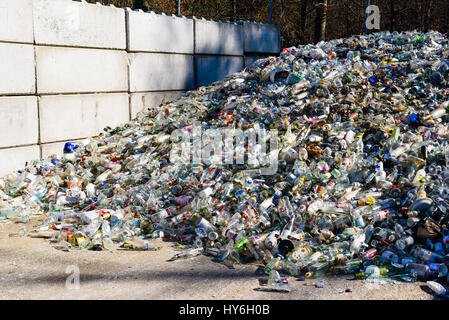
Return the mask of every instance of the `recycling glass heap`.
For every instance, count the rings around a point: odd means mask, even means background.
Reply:
[[[361,278],[384,278],[408,281],[419,279],[446,279],[449,260],[449,234],[446,226],[449,195],[448,97],[449,65],[448,39],[445,35],[432,31],[427,33],[411,32],[385,32],[283,49],[279,57],[260,58],[248,68],[223,80],[187,93],[177,100],[140,112],[135,120],[115,128],[107,128],[97,137],[65,144],[63,157],[51,156],[39,161],[32,161],[22,170],[13,172],[0,180],[1,193],[0,218],[19,218],[26,223],[31,215],[45,213],[46,219],[37,230],[21,229],[20,235],[45,238],[62,249],[89,248],[95,250],[113,249],[119,247],[141,250],[158,250],[160,238],[175,241],[180,252],[172,259],[208,254],[225,263],[260,263],[267,275],[275,269],[296,276],[318,277],[328,273],[352,274]],[[277,130],[278,150],[269,150],[269,156],[276,155],[276,171],[270,174],[261,174],[254,163],[209,164],[205,161],[194,162],[194,152],[182,163],[170,160],[170,152],[180,146],[175,131],[191,131],[195,125],[203,130],[225,128],[250,132],[258,127],[270,132]],[[242,149],[264,163],[260,150],[244,140]]]

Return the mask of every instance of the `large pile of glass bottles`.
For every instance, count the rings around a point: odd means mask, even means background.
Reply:
[[[23,170],[11,173],[0,180],[1,193],[0,214],[1,219],[19,217],[26,222],[32,214],[46,213],[44,224],[36,230],[21,230],[21,235],[46,238],[63,249],[88,248],[95,250],[122,248],[141,250],[159,250],[161,238],[174,241],[179,251],[173,260],[205,254],[231,264],[255,261],[263,265],[266,276],[280,269],[294,276],[318,277],[325,274],[353,274],[356,278],[393,279],[400,281],[431,280],[446,281],[449,247],[448,214],[449,202],[449,95],[449,42],[445,35],[432,31],[427,33],[411,32],[385,32],[283,49],[280,56],[259,59],[250,67],[223,80],[187,93],[177,100],[140,112],[135,120],[116,128],[107,128],[97,137],[65,145],[63,157],[53,157],[29,163]],[[184,163],[170,161],[170,153],[177,145],[176,130],[192,131],[198,125],[204,133],[208,129],[231,129],[249,133],[257,127],[269,132],[277,131],[276,171],[271,174],[262,174],[254,163],[215,164],[193,160],[195,153],[190,154]],[[267,156],[244,139],[239,150],[250,152],[262,164]]]

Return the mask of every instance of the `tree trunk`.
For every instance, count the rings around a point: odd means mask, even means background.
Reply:
[[[318,0],[317,9],[317,11],[315,23],[315,28],[314,39],[315,43],[326,40],[325,39],[326,24],[327,12],[327,0]]]
[[[351,4],[345,3],[345,6],[342,6],[342,9],[344,17],[345,32],[344,37],[351,35],[351,21],[350,12],[347,8],[346,6],[348,6]]]
[[[408,20],[404,22],[404,19],[400,19],[395,23],[397,24],[396,27],[398,30],[409,29],[418,29],[418,17],[416,14],[416,21],[413,23],[417,26],[414,28],[410,27],[408,21],[407,23]],[[407,6],[408,2],[406,1],[403,1],[399,2],[399,11],[402,15],[406,16],[410,15],[410,13]]]
[[[449,1],[446,1],[446,31],[444,32],[449,33]]]
[[[305,30],[307,22],[307,10],[309,2],[309,0],[303,0],[301,1],[300,14],[300,43],[303,44],[305,43]]]
[[[425,32],[429,31],[430,27],[430,16],[431,12],[432,0],[426,0],[424,6],[424,28],[423,28]]]
[[[236,21],[237,11],[237,7],[236,0],[230,0],[228,5],[229,13],[229,21],[235,22]]]
[[[390,0],[390,17],[389,28],[392,33],[395,29],[395,12],[394,1],[396,0]]]
[[[198,2],[200,2],[200,6],[201,5],[201,1],[196,1],[192,1],[191,17],[192,16],[196,16],[196,11],[197,13],[196,9],[197,9]]]

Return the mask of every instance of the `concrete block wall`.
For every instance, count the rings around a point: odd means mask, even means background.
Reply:
[[[113,127],[133,119],[140,110],[178,98],[187,91],[211,83],[240,70],[259,57],[276,54],[280,51],[279,30],[276,26],[245,21],[233,23],[161,14],[80,1],[62,0],[0,0],[0,98],[0,176],[23,167],[25,162],[54,154],[61,155],[65,141],[78,141],[99,134],[106,125]]]
[[[261,53],[278,54],[280,50],[280,36],[279,27],[272,25],[260,23],[256,23],[248,21],[242,21],[244,44],[244,51],[247,53],[254,53],[259,54]]]

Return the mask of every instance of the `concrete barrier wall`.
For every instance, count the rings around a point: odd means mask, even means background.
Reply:
[[[128,91],[127,62],[127,51],[93,49],[38,46],[36,48],[36,60],[37,94],[64,93],[76,93]]]
[[[11,94],[31,94],[35,93],[35,57],[34,48],[32,45],[24,44],[0,43],[0,95]]]
[[[198,86],[203,86],[212,83],[243,69],[244,61],[244,57],[235,57],[229,56],[225,57],[219,56],[195,56],[196,64],[196,68],[197,82]]]
[[[59,0],[34,0],[33,12],[34,28],[34,36],[36,44],[42,44],[68,46],[119,49],[126,49],[125,11],[111,6],[104,6],[100,4],[89,4],[82,2]]]
[[[12,96],[8,97],[0,97],[0,147],[10,147],[22,145],[30,145],[38,143],[38,112],[37,97],[33,96]]]
[[[107,126],[116,126],[135,118],[138,112],[148,107],[154,107],[179,97],[189,90],[209,84],[246,67],[257,57],[263,57],[280,51],[279,30],[276,26],[245,21],[233,23],[175,16],[115,7],[111,5],[91,4],[85,1],[57,0],[0,0],[0,103],[0,175],[22,168],[26,162],[55,154],[60,156],[65,141],[78,141],[98,134]]]
[[[154,53],[129,53],[129,70],[130,92],[137,92],[165,90],[181,90],[194,88],[193,59],[193,55]]]
[[[252,22],[246,21],[241,22],[243,28],[244,50],[247,53],[265,53],[278,54],[280,50],[280,34],[279,27],[272,25]]]
[[[138,10],[133,11],[128,8],[126,10],[128,38],[127,41],[127,47],[129,52],[157,52],[194,54],[194,21],[185,17],[178,17],[171,15],[148,13]]]
[[[40,114],[40,138],[42,143],[67,140],[67,138],[76,139],[97,135],[99,131],[108,126],[114,127],[129,120],[128,93],[110,93],[108,94],[65,95],[55,95],[43,96],[39,98]],[[62,119],[66,121],[59,121]]]
[[[7,41],[27,43],[33,43],[33,0],[2,0],[0,3],[0,38],[3,42]]]
[[[240,24],[227,22],[228,23],[218,23],[212,20],[202,19],[195,19],[195,54],[229,55],[244,56],[243,29]]]

